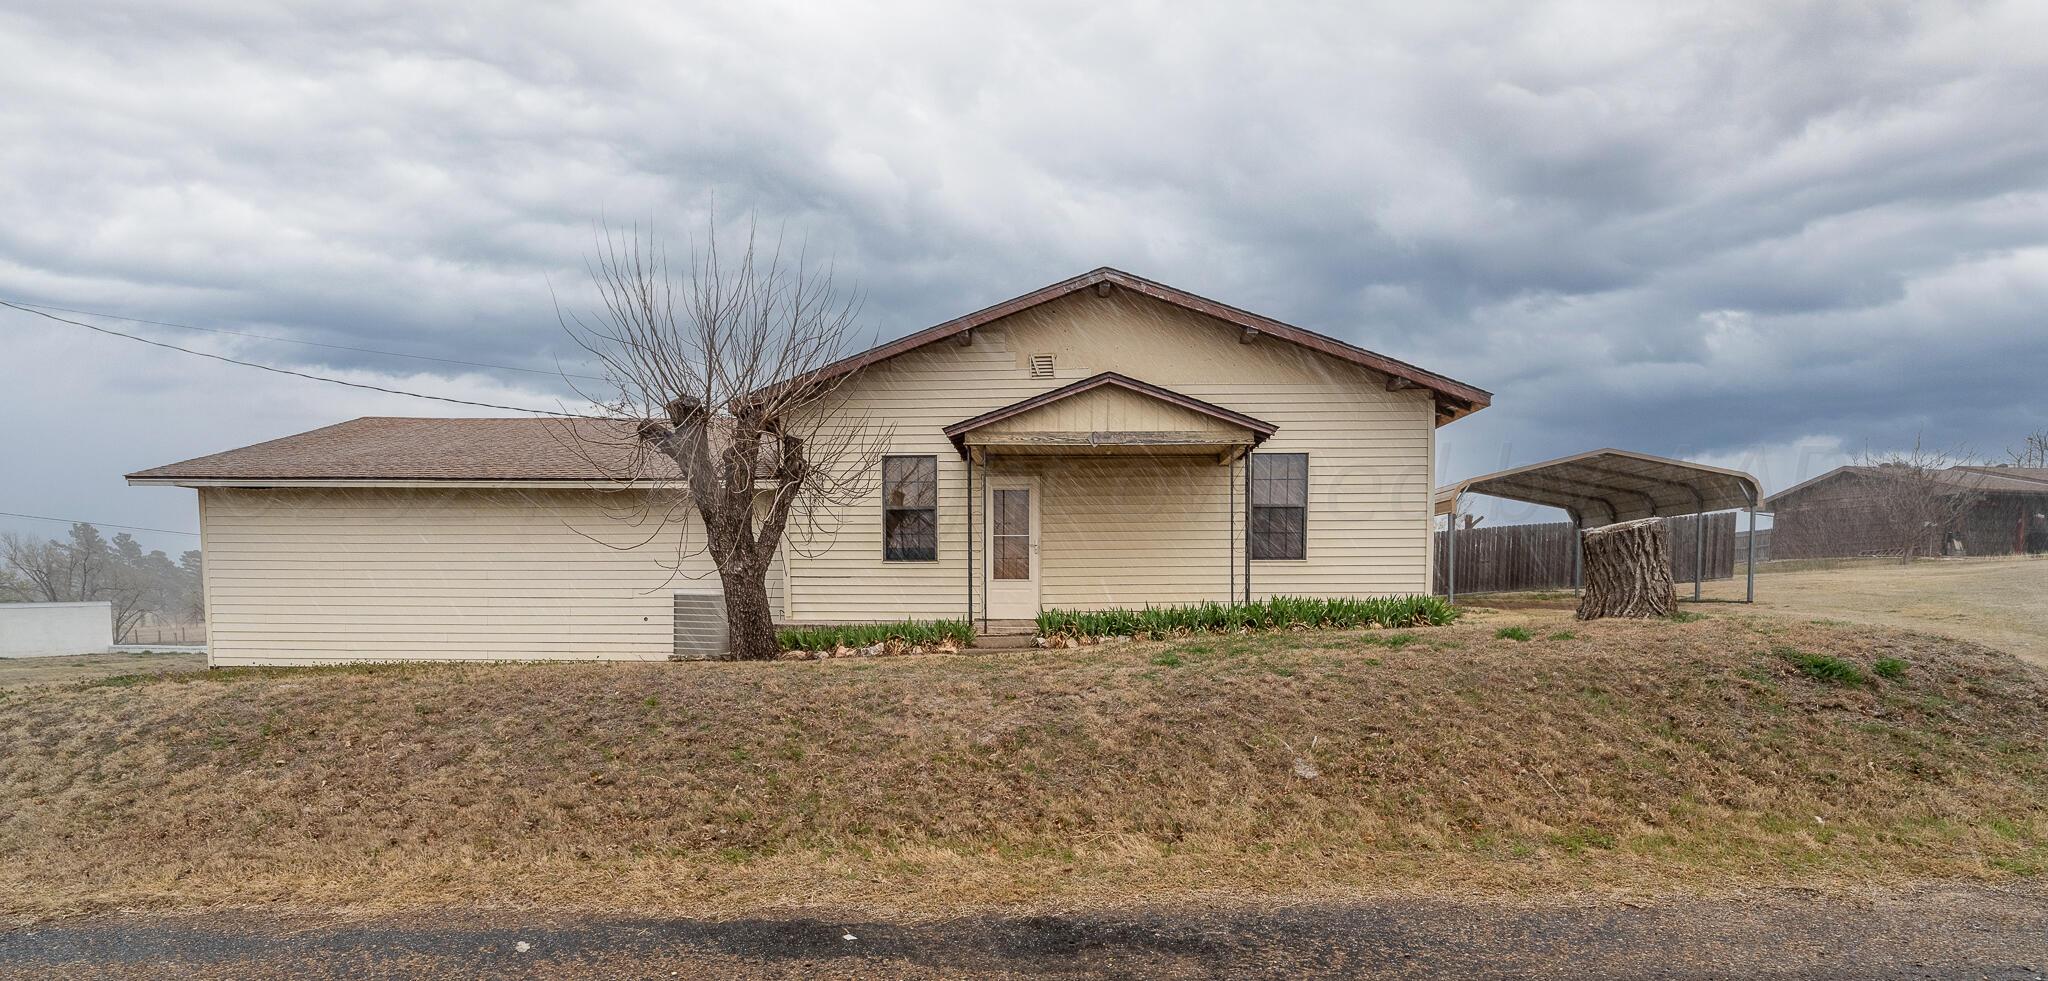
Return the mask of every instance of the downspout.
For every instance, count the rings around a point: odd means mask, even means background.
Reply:
[[[974,463],[970,449],[966,461],[966,492],[967,498],[965,535],[966,548],[967,604],[966,618],[971,628],[974,620],[975,601],[974,578],[975,565],[974,552]]]

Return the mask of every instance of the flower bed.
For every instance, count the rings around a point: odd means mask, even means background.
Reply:
[[[975,630],[967,620],[906,621],[901,622],[784,628],[776,634],[785,659],[816,659],[857,656],[882,656],[913,653],[953,653],[972,644]]]
[[[1113,637],[1155,639],[1196,634],[1309,629],[1364,629],[1443,625],[1456,621],[1461,611],[1435,596],[1410,596],[1324,599],[1281,596],[1251,603],[1229,604],[1210,602],[1192,605],[1092,611],[1046,611],[1038,617],[1039,636],[1049,646],[1064,646]]]

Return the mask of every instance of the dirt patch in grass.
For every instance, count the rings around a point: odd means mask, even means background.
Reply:
[[[1362,897],[1402,892],[1521,893],[2033,877],[2048,869],[2048,682],[2039,670],[1978,646],[1875,630],[1718,615],[1692,623],[1588,623],[1555,637],[1522,613],[1538,642],[1496,638],[1504,620],[1401,632],[1238,635],[1076,650],[799,663],[432,666],[198,672],[151,680],[5,692],[0,712],[0,908],[29,917],[111,908],[391,909],[473,907],[662,911],[699,916],[825,908],[914,917],[982,908],[1048,908],[1208,897]],[[1863,680],[1815,679],[1774,647],[1850,662]],[[1892,678],[1874,669],[1886,657],[1910,666]]]

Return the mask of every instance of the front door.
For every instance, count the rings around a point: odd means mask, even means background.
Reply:
[[[1000,620],[1037,618],[1039,611],[1039,514],[1037,481],[1032,477],[992,477],[989,483],[987,515],[987,548],[988,618]]]

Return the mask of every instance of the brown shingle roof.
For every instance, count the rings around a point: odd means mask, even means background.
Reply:
[[[623,425],[601,421],[534,418],[422,418],[366,417],[127,475],[130,480],[429,481],[584,481],[617,479],[633,474],[639,457],[633,450],[633,433]],[[675,471],[663,458],[647,455],[650,469],[657,460],[667,467],[658,474],[651,469],[643,476],[672,479]]]
[[[1103,267],[897,339],[840,360],[807,375],[770,386],[764,392],[781,386],[835,378],[1030,308],[1091,287],[1124,289],[1378,371],[1404,382],[1437,392],[1439,413],[1444,422],[1489,406],[1492,393],[1418,367],[1321,334],[1109,267]]]

